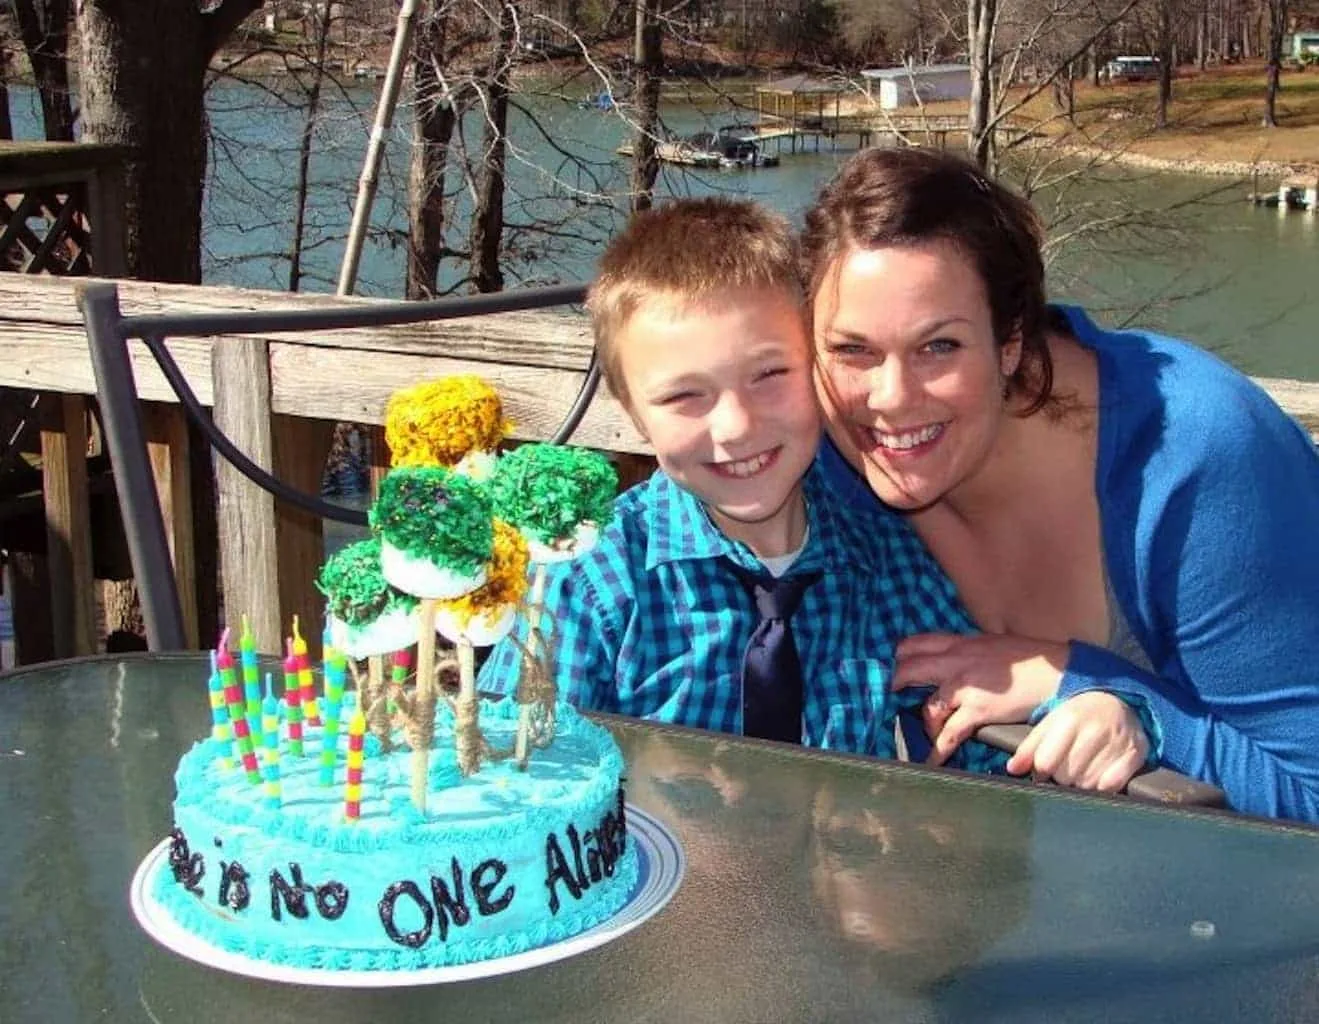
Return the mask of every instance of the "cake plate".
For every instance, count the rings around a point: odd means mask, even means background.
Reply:
[[[626,809],[629,838],[636,844],[638,855],[638,879],[625,904],[608,919],[577,935],[515,954],[479,962],[397,970],[362,971],[300,967],[264,962],[223,948],[185,931],[165,907],[152,897],[155,874],[168,870],[168,838],[152,849],[135,872],[129,891],[132,910],[146,933],[173,952],[213,968],[257,979],[306,985],[351,988],[380,988],[415,986],[464,981],[507,974],[561,960],[604,945],[641,925],[665,906],[680,886],[686,867],[685,855],[675,836],[658,820],[628,803]]]

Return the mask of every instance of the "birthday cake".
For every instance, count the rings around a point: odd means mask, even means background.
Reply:
[[[475,378],[453,378],[404,391],[389,402],[386,431],[396,460],[370,512],[373,537],[337,553],[317,580],[327,599],[325,649],[319,681],[295,619],[279,693],[268,674],[262,691],[253,640],[245,621],[236,661],[224,636],[214,655],[209,683],[213,732],[184,755],[176,773],[174,821],[164,865],[151,881],[151,897],[180,928],[213,946],[262,962],[312,969],[402,971],[502,957],[571,937],[609,918],[627,903],[638,882],[638,858],[627,829],[621,753],[609,733],[557,699],[548,660],[552,646],[539,628],[543,557],[572,557],[586,548],[608,516],[613,470],[594,452],[535,445],[502,468],[494,452],[508,427],[493,391]],[[528,620],[521,675],[511,696],[482,701],[474,690],[473,649],[505,636],[519,614]],[[534,465],[552,466],[556,489],[550,498]],[[436,632],[454,642],[454,658],[437,655]],[[456,694],[438,685],[442,668],[458,676]],[[536,566],[528,600],[528,565]]]

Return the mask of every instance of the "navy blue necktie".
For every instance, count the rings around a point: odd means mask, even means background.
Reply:
[[[755,601],[760,618],[745,651],[742,669],[743,732],[745,736],[800,743],[802,734],[803,688],[802,668],[789,623],[807,588],[821,576],[818,571],[780,578],[752,573],[729,560],[727,564]]]

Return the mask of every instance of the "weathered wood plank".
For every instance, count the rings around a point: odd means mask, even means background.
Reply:
[[[560,310],[523,311],[408,325],[311,333],[271,333],[265,340],[289,340],[320,348],[355,348],[423,354],[440,352],[457,357],[516,364],[583,369],[589,360],[592,344],[587,318],[564,307]],[[336,308],[345,305],[370,306],[382,300],[303,293],[295,294],[211,286],[203,287],[122,280],[117,283],[124,315],[231,312],[253,310]],[[67,325],[82,330],[81,316],[72,298],[72,280],[57,278],[34,279],[22,286],[0,277],[0,323],[16,321]]]
[[[372,352],[342,351],[335,353],[331,372],[322,353],[301,344],[271,343],[272,409],[285,415],[330,417],[364,423],[382,423],[386,402],[394,389],[414,382],[459,373],[480,373],[500,394],[507,416],[512,420],[515,439],[546,439],[561,424],[568,412],[584,378],[584,373],[554,369],[481,363],[438,356],[394,355],[387,358]],[[609,450],[646,453],[650,450],[618,403],[601,386],[572,439],[576,444]]]
[[[276,527],[280,623],[287,636],[294,614],[299,617],[301,630],[314,661],[321,658],[321,637],[324,626],[324,599],[314,584],[324,558],[324,541],[321,518],[276,500]],[[334,427],[333,422],[276,415],[272,422],[275,474],[293,489],[312,494],[319,494],[322,471],[329,449]]]
[[[36,322],[18,324],[13,319],[13,309],[0,316],[0,332],[4,338],[4,352],[0,362],[0,386],[6,386],[89,395],[97,393],[87,340],[80,325],[75,328]],[[208,406],[213,404],[210,365],[211,340],[207,339],[175,339],[167,346],[201,402]],[[177,399],[144,344],[134,341],[129,347],[138,394],[144,400],[176,403]],[[38,277],[15,274],[0,274],[0,282],[12,278],[30,281],[44,280]],[[12,301],[23,301],[15,295]]]
[[[277,543],[273,495],[246,478],[224,458],[216,459],[224,620],[236,630],[241,615],[248,615],[258,651],[274,655],[282,649],[278,586]],[[273,467],[273,450],[267,346],[263,340],[246,338],[229,340],[214,347],[213,364],[216,424],[255,464],[268,471]]]
[[[558,311],[532,311],[399,327],[273,337],[281,344],[303,349],[303,365],[313,368],[309,379],[301,381],[277,373],[274,400],[276,412],[364,422],[379,422],[386,392],[427,377],[465,369],[494,379],[527,371],[540,382],[513,398],[514,418],[520,421],[520,436],[546,436],[568,405],[589,359],[590,337],[586,317]],[[0,361],[0,385],[94,393],[81,319],[72,297],[73,280],[0,274],[0,328],[6,340],[6,358]],[[369,299],[120,281],[121,305],[126,313],[144,313],[321,307],[346,302],[370,304]],[[603,446],[610,437],[624,438],[619,449],[645,451],[619,407],[601,392],[593,403],[581,443]],[[1319,426],[1319,384],[1281,379],[1258,380],[1284,408],[1314,429]],[[213,401],[208,352],[212,339],[171,340],[170,348],[204,405]],[[173,396],[143,346],[133,344],[134,369],[143,398],[172,402]],[[373,369],[369,394],[346,386],[353,378],[341,368],[351,358],[355,370],[365,362]]]
[[[47,560],[55,658],[95,654],[97,650],[86,458],[87,443],[86,400],[82,396],[51,394],[43,397],[41,440],[44,496],[47,530]]]
[[[198,619],[196,560],[193,511],[189,473],[190,456],[188,432],[184,412],[180,407],[161,403],[142,403],[144,432],[179,594],[186,644],[191,649],[201,648]]]

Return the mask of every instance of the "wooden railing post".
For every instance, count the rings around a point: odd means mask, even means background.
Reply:
[[[236,631],[242,614],[248,617],[258,651],[274,654],[280,652],[282,632],[279,609],[277,539],[274,497],[242,474],[225,459],[216,458],[223,610],[223,622]],[[216,344],[211,352],[215,423],[255,464],[268,471],[274,467],[270,395],[270,376],[267,342],[257,338],[238,337]]]
[[[200,649],[193,506],[190,479],[190,445],[185,414],[179,406],[143,402],[142,406],[144,431],[178,591],[186,644],[189,649]]]
[[[317,516],[276,500],[276,527],[278,574],[279,622],[287,636],[293,614],[299,615],[301,631],[313,660],[319,660],[323,622],[324,598],[314,585],[325,553],[323,523]],[[273,417],[274,475],[291,488],[310,494],[319,494],[323,467],[330,448],[334,422],[277,415]]]
[[[55,658],[95,654],[97,649],[86,455],[87,448],[86,401],[81,395],[49,394],[43,397],[41,438],[44,500],[47,526],[47,555]]]

